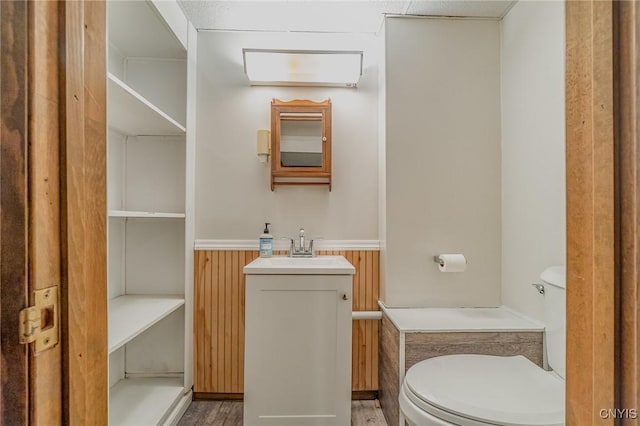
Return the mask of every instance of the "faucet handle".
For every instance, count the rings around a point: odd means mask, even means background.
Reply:
[[[296,249],[295,248],[294,238],[288,237],[281,237],[278,239],[287,240],[289,241],[289,251],[288,255],[291,256],[292,252]]]
[[[315,237],[309,239],[309,251],[313,257],[314,255],[315,257],[314,241],[323,240],[325,239],[322,237]]]

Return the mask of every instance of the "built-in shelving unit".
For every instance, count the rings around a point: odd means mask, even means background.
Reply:
[[[194,140],[192,130],[188,125],[187,110],[195,101],[187,102],[187,88],[195,83],[195,32],[174,0],[112,0],[107,2],[108,36],[107,118],[108,124],[108,235],[109,255],[108,262],[109,300],[108,323],[109,375],[109,424],[114,425],[151,425],[175,423],[190,403],[192,382],[192,316],[193,182]],[[187,43],[190,36],[194,37],[193,43]]]

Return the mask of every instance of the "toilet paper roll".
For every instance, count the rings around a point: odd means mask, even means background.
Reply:
[[[438,256],[439,270],[442,272],[462,272],[466,270],[466,264],[467,264],[465,256],[462,254],[442,254]]]

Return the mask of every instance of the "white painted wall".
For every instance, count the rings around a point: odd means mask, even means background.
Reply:
[[[274,236],[295,236],[300,226],[305,227],[308,236],[321,236],[327,239],[378,239],[378,59],[374,36],[330,34],[217,32],[199,32],[198,41],[196,179],[196,239],[257,239],[262,232],[264,222],[271,222]],[[333,188],[330,193],[326,187],[278,186],[273,193],[270,189],[270,163],[260,163],[256,155],[256,130],[270,128],[270,102],[273,97],[285,100],[298,99],[322,100],[328,97],[332,99],[333,141]],[[242,50],[246,48],[323,49],[364,50],[364,71],[358,89],[327,88],[251,87],[243,71]]]
[[[386,215],[385,281],[383,299],[388,306],[446,306],[450,307],[495,306],[500,304],[501,223],[500,218],[500,96],[499,23],[494,21],[400,18],[387,18],[386,23],[385,69],[386,77]],[[469,267],[465,273],[440,273],[432,258],[438,253],[465,253]]]
[[[565,208],[564,69],[564,3],[552,1],[532,2],[521,1],[514,6],[501,23],[502,129],[502,296],[504,304],[535,318],[543,320],[543,300],[529,284],[539,281],[539,275],[547,266],[565,264]]]

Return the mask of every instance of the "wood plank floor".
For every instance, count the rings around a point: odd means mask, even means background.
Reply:
[[[242,426],[243,410],[243,405],[242,401],[193,401],[179,422],[177,426],[198,426],[203,425],[226,426]],[[352,426],[387,426],[385,419],[377,401],[369,400],[363,400],[361,401],[352,401]]]

